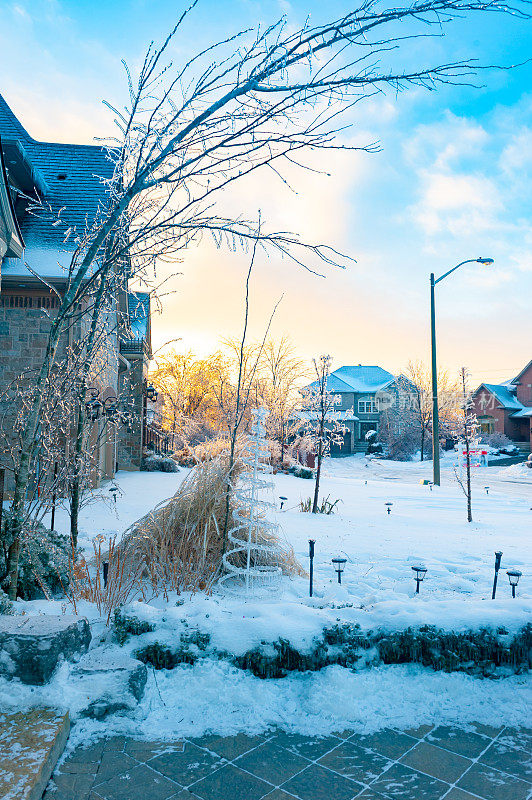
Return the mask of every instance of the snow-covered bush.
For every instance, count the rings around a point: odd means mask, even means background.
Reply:
[[[38,521],[30,520],[23,526],[22,537],[22,547],[19,560],[18,596],[26,600],[40,598],[44,596],[51,597],[65,592],[69,584],[72,548],[69,537],[48,529]],[[6,554],[12,541],[11,530],[11,515],[8,511],[4,513],[2,522],[0,556],[0,584],[4,589],[7,585],[7,571]]]
[[[142,458],[141,469],[143,471],[159,471],[169,473],[180,471],[176,462],[171,456],[163,456],[155,454],[150,454]]]
[[[481,443],[488,445],[495,452],[498,454],[512,455],[518,452],[518,447],[514,444],[510,438],[503,433],[497,432],[489,434],[485,434],[480,438]]]
[[[113,627],[118,643],[122,646],[127,641],[130,635],[138,636],[154,630],[154,625],[148,622],[132,616],[125,615],[120,609],[116,609],[114,613],[113,622]]]
[[[4,614],[5,615],[12,615],[14,612],[13,606],[7,595],[0,589],[0,615]]]
[[[312,479],[314,476],[314,471],[310,468],[297,464],[289,468],[288,472],[298,478],[307,479]]]

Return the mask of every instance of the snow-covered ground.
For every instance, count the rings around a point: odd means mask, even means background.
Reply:
[[[456,630],[493,625],[515,631],[532,618],[530,530],[532,526],[532,471],[522,466],[481,468],[474,475],[473,524],[466,521],[465,499],[453,474],[453,456],[443,458],[441,488],[420,485],[421,478],[431,479],[431,463],[398,463],[355,456],[326,462],[321,495],[341,500],[332,516],[301,513],[298,504],[312,493],[314,482],[283,475],[274,476],[273,500],[286,496],[285,510],[273,513],[303,566],[308,569],[308,539],[315,539],[315,598],[309,599],[307,577],[285,578],[275,595],[261,598],[233,598],[216,589],[212,597],[195,596],[176,606],[176,597],[136,605],[136,614],[157,623],[157,633],[147,635],[171,645],[186,627],[209,632],[214,646],[239,655],[262,641],[286,638],[303,650],[324,627],[340,621],[358,622],[362,628],[399,628],[425,623]],[[242,730],[252,733],[276,725],[306,733],[325,733],[349,727],[365,732],[386,726],[477,721],[495,725],[504,716],[517,724],[530,723],[531,679],[523,675],[497,681],[481,680],[460,674],[447,675],[412,666],[380,667],[360,674],[334,666],[317,673],[293,674],[281,680],[262,681],[224,662],[207,661],[149,675],[145,697],[132,717],[114,715],[103,723],[79,721],[72,741],[91,735],[121,731],[164,736],[197,735],[209,730],[224,735]],[[115,504],[96,503],[84,509],[81,520],[82,542],[90,554],[90,540],[95,534],[120,535],[130,524],[173,493],[188,471],[176,473],[119,473],[116,481],[121,491]],[[63,663],[50,685],[37,689],[0,681],[0,705],[14,708],[33,703],[50,702],[69,706],[73,714],[86,702],[71,679],[71,665]],[[92,620],[94,648],[109,653],[118,648],[91,606],[83,602],[78,610]],[[64,614],[64,603],[36,601],[16,604],[27,613]],[[490,600],[495,549],[504,551],[496,601]],[[523,572],[516,599],[512,599],[505,570],[513,566]],[[347,558],[342,587],[338,586],[331,562],[333,555]],[[411,565],[425,563],[428,573],[417,596]],[[60,511],[57,526],[67,531],[68,517]],[[122,652],[132,652],[136,643],[132,639]],[[388,516],[385,502],[394,503]]]

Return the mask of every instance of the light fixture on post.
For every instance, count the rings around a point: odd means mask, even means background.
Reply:
[[[344,570],[347,559],[339,557],[332,558],[332,562],[337,573],[338,583],[341,584],[341,575]]]
[[[108,396],[103,402],[103,412],[109,419],[113,418],[117,415],[118,411],[118,401],[116,396]]]
[[[424,579],[427,569],[424,565],[420,565],[410,567],[415,574],[416,586],[416,593],[419,593],[420,584]]]
[[[390,515],[391,513],[391,507],[393,506],[393,502],[390,501],[385,503],[385,507],[387,508],[387,514]]]
[[[490,488],[489,486],[485,486],[484,488],[486,492],[487,496],[489,493],[489,488]]]
[[[109,490],[110,493],[113,498],[115,505],[117,502],[117,496],[118,488],[116,487],[111,487]]]
[[[431,324],[432,398],[433,411],[432,418],[433,468],[433,483],[440,486],[440,464],[439,441],[439,420],[438,395],[436,344],[435,301],[435,286],[462,266],[468,263],[478,263],[485,266],[488,266],[494,263],[494,259],[487,257],[480,257],[476,259],[468,259],[461,262],[435,280],[434,272],[430,274],[430,283],[431,311],[430,316]]]
[[[93,395],[92,399],[86,403],[86,410],[91,422],[96,422],[100,416],[100,414],[103,404],[98,398],[99,397]]]
[[[512,590],[512,597],[515,598],[516,594],[516,588],[520,578],[522,574],[519,570],[508,570],[507,573]]]
[[[280,502],[281,500],[280,506],[280,510],[282,511],[284,504],[287,500],[287,497],[283,496],[279,496]]]
[[[493,584],[492,595],[492,599],[495,599],[496,593],[498,574],[500,568],[502,556],[502,551],[496,551],[495,554],[494,578]]]
[[[153,402],[156,402],[158,397],[158,393],[154,386],[151,384],[146,387],[146,395],[149,400]]]

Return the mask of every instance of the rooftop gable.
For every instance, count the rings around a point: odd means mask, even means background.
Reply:
[[[532,366],[532,359],[520,372],[514,379],[509,382],[514,385],[518,384],[520,379]]]
[[[496,398],[503,408],[510,410],[518,410],[524,407],[522,404],[508,388],[504,385],[498,384],[499,385],[483,383],[478,388],[474,394],[477,395],[483,387]]]
[[[53,219],[42,214],[23,213],[19,220],[21,232],[26,244],[25,259],[36,272],[46,278],[63,278],[70,261],[70,255],[76,247],[76,234],[81,235],[93,224],[99,210],[107,204],[107,182],[112,176],[114,167],[105,148],[100,146],[39,142],[33,139],[19,122],[0,94],[0,135],[13,143],[18,141],[26,161],[40,178],[45,188],[46,200],[55,216],[61,210],[62,225],[52,226]],[[6,259],[3,266],[3,277],[30,277],[22,259]],[[68,242],[64,243],[65,230],[72,229]],[[7,172],[9,176],[9,163],[6,159]]]
[[[360,393],[374,393],[384,388],[394,382],[395,378],[393,374],[378,366],[371,366],[360,365],[356,366],[343,366],[333,372],[332,374],[347,384],[353,392]]]

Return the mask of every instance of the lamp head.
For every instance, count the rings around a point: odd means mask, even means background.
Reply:
[[[347,559],[339,557],[332,558],[332,562],[336,571],[340,573],[344,570]]]
[[[507,573],[509,579],[510,585],[515,586],[517,586],[520,577],[521,577],[522,573],[518,570],[508,570]]]
[[[480,257],[475,260],[479,263],[486,266],[492,265],[494,263],[494,259],[487,257]]]
[[[424,578],[427,571],[427,568],[423,565],[418,565],[416,566],[412,566],[411,569],[415,572],[415,576],[416,580],[423,581]]]

